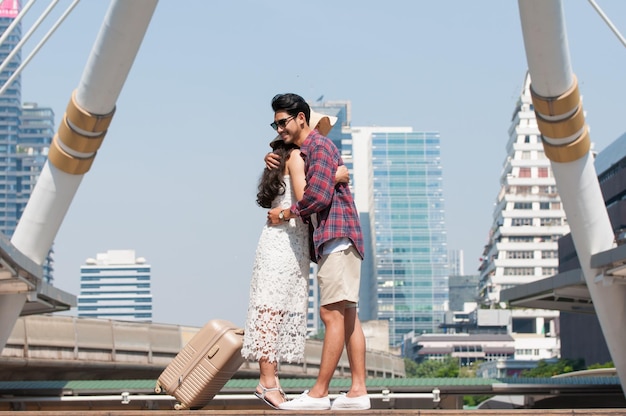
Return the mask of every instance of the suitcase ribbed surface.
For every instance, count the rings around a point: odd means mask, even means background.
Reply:
[[[158,382],[164,391],[179,400],[183,408],[200,408],[206,405],[232,377],[244,361],[240,352],[243,340],[243,330],[228,321],[212,320],[203,327],[176,356],[159,377]]]

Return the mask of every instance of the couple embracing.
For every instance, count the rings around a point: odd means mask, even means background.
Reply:
[[[332,127],[331,118],[312,111],[304,99],[296,94],[279,94],[272,99],[274,121],[270,124],[279,134],[271,143],[274,152],[266,156],[266,167],[260,180],[257,204],[270,209],[258,245],[250,288],[250,298],[242,354],[245,359],[259,361],[260,378],[255,395],[273,408],[288,410],[363,410],[371,408],[365,382],[365,339],[357,311],[360,282],[360,272],[364,248],[358,213],[348,186],[348,175],[337,147],[326,136]],[[311,260],[319,263],[317,276],[320,292],[320,317],[326,327],[319,373],[314,386],[291,400],[287,399],[280,386],[277,369],[277,362],[301,362],[304,357],[308,295],[309,264]],[[329,385],[345,346],[349,360],[352,381],[350,391],[329,402]],[[308,223],[316,218],[310,251]]]

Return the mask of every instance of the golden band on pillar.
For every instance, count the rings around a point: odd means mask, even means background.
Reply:
[[[546,142],[542,137],[544,152],[547,158],[555,162],[564,163],[573,162],[585,156],[591,148],[588,127],[585,125],[583,133],[575,140],[562,145],[557,145]]]
[[[575,75],[573,78],[573,85],[566,91],[560,95],[555,97],[545,97],[538,94],[534,91],[531,84],[530,92],[535,111],[545,116],[557,116],[569,113],[575,109],[580,104],[580,98],[577,79]]]
[[[556,97],[543,97],[534,92],[531,85],[530,90],[538,127],[541,133],[544,150],[546,157],[555,162],[565,163],[577,160],[585,156],[589,151],[591,147],[588,128],[585,122],[584,114],[579,95],[577,80],[574,76],[574,83],[567,91]],[[563,144],[553,143],[559,139],[563,139]],[[579,136],[573,140],[569,139],[580,132]],[[556,120],[545,117],[564,117]],[[552,139],[549,143],[545,137]]]
[[[76,101],[75,94],[76,96],[76,90],[72,94],[71,99],[66,108],[66,116],[73,126],[88,132],[106,132],[111,122],[115,112],[115,108],[107,114],[101,115],[91,113],[81,108]]]
[[[96,153],[103,141],[116,109],[105,115],[92,114],[81,108],[77,103],[75,97],[76,91],[74,91],[68,104],[65,114],[49,150],[48,159],[55,167],[67,173],[77,175],[86,173],[90,168]],[[86,157],[79,157],[66,152],[63,147],[79,153],[92,153]],[[85,135],[76,129],[83,131],[97,134]]]
[[[543,135],[553,139],[563,139],[571,137],[582,130],[585,125],[585,120],[582,106],[579,106],[575,112],[567,118],[558,120],[545,120],[540,113],[536,113],[536,119],[539,129]]]
[[[56,134],[53,139],[51,145],[48,156],[48,161],[60,170],[69,174],[80,175],[84,174],[90,169],[95,157],[95,153],[86,158],[80,158],[72,155],[64,151],[59,144],[58,134]]]

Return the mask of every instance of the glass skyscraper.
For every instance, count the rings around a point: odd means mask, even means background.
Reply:
[[[0,97],[0,172],[0,230],[7,238],[11,238],[47,158],[48,150],[54,134],[54,112],[49,108],[39,107],[34,103],[21,104],[21,77],[17,76]],[[5,33],[19,13],[19,1],[3,0],[0,3],[0,32]],[[0,62],[4,63],[21,39],[21,23],[18,23],[0,47]],[[18,51],[0,74],[0,85],[4,85],[12,76],[21,64],[21,53]],[[48,282],[52,281],[53,264],[52,249],[43,265],[44,279]]]
[[[151,267],[143,257],[135,258],[135,250],[110,250],[105,253],[98,253],[96,258],[87,259],[85,264],[80,268],[80,294],[78,298],[78,317],[86,317],[120,320],[152,322]]]
[[[379,130],[371,132],[372,206],[370,211],[373,240],[374,266],[377,305],[377,319],[389,321],[391,346],[399,346],[405,334],[413,331],[417,334],[439,332],[448,300],[448,285],[449,267],[444,205],[442,169],[440,155],[440,138],[437,132],[387,132]]]
[[[16,187],[17,183],[17,164],[16,159],[21,113],[21,77],[18,76],[0,97],[0,173],[0,213],[0,232],[10,238],[15,230],[19,216]],[[19,12],[18,2],[3,0],[0,4],[0,32],[4,33],[9,27]],[[0,61],[4,62],[10,53],[21,39],[21,24],[18,24],[0,47]],[[4,85],[14,73],[21,63],[21,56],[18,52],[0,74],[0,85]]]

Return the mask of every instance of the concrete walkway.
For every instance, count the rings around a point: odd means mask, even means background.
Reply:
[[[22,416],[81,416],[85,415],[94,416],[168,416],[172,415],[183,416],[224,416],[267,415],[336,415],[341,416],[356,415],[365,416],[369,415],[414,416],[476,416],[480,415],[495,416],[536,416],[540,415],[557,416],[614,416],[626,414],[626,409],[560,409],[556,410],[548,409],[495,410],[432,410],[426,409],[400,410],[379,409],[381,410],[357,411],[343,411],[339,412],[325,411],[306,411],[292,412],[268,410],[203,410],[181,411],[155,411],[145,410],[111,411],[96,410],[90,411],[83,410],[79,411],[26,411],[16,413]],[[0,411],[0,416],[4,413]]]

